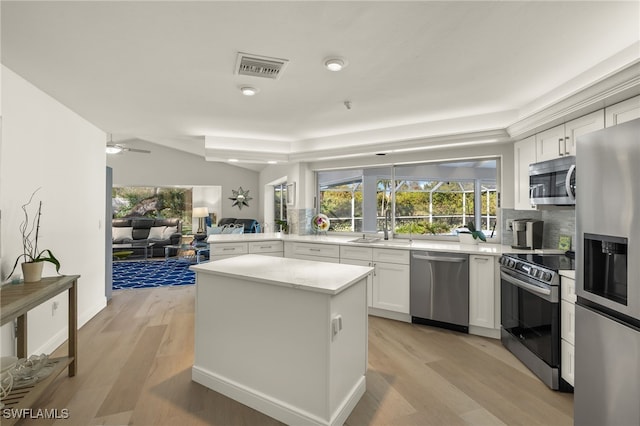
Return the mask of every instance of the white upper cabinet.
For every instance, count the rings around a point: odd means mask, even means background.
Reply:
[[[514,188],[514,208],[517,210],[533,210],[536,208],[530,203],[529,192],[529,164],[536,162],[536,152],[535,135],[528,138],[514,143],[514,177],[515,181]]]
[[[636,97],[628,99],[624,101],[613,105],[605,109],[605,119],[606,127],[610,127],[619,124],[635,119],[640,118],[640,96],[636,96]]]
[[[598,130],[603,129],[605,125],[604,110],[599,110],[592,113],[547,130],[536,134],[536,156],[538,162],[549,160],[560,157],[576,154],[576,141],[579,136]]]
[[[544,161],[556,158],[565,155],[566,150],[564,145],[565,131],[564,124],[558,126],[539,133],[535,137],[536,155],[537,161]]]

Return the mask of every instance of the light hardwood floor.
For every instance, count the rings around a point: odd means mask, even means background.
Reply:
[[[194,286],[185,287],[116,291],[109,306],[79,330],[79,364],[77,377],[71,378],[62,375],[38,403],[38,408],[69,410],[70,417],[65,420],[23,420],[21,425],[272,425],[280,423],[264,415],[191,381],[193,356]],[[347,420],[348,426],[369,425],[573,425],[573,395],[551,391],[537,379],[495,340],[369,316],[369,369],[367,373],[367,391]]]

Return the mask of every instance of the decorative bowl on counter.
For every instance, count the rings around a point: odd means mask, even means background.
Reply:
[[[319,232],[324,232],[328,231],[330,226],[330,221],[329,219],[326,215],[322,214],[318,214],[313,217],[311,222],[312,228],[314,231]]]

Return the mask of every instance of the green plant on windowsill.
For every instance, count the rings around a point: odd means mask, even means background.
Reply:
[[[471,234],[473,238],[477,240],[478,239],[483,240],[481,241],[486,242],[486,238],[483,232],[481,231],[476,230],[475,225],[471,220],[467,225],[466,227],[469,231],[460,231],[460,233],[462,233]]]
[[[287,221],[285,220],[275,220],[276,225],[278,225],[283,233],[287,234],[288,232],[288,228],[289,226]]]
[[[60,264],[58,260],[53,254],[50,249],[39,250],[38,245],[41,212],[42,208],[42,201],[39,202],[35,217],[31,221],[29,217],[28,207],[31,203],[35,195],[40,188],[37,188],[31,195],[29,201],[21,206],[24,213],[24,219],[19,228],[22,235],[23,253],[18,256],[10,273],[9,277],[13,275],[17,266],[21,259],[27,264],[32,264],[42,262],[49,262],[56,266],[56,272],[59,272]]]

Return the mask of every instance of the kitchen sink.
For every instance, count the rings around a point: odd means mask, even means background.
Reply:
[[[382,241],[381,240],[380,238],[370,238],[363,237],[352,240],[349,240],[349,242],[357,243],[370,244],[378,242]]]

